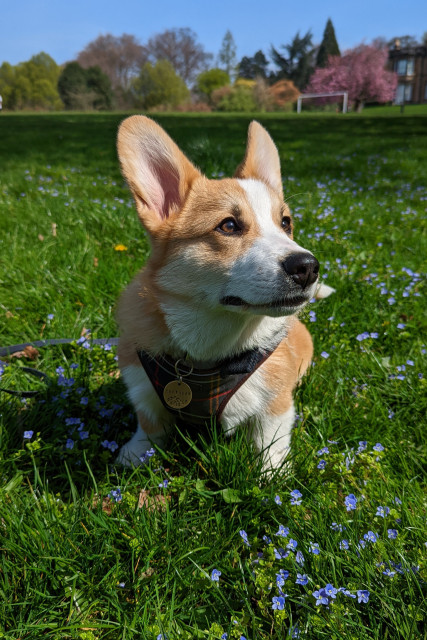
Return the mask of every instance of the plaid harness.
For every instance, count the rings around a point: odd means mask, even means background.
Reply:
[[[222,361],[215,367],[211,369],[192,369],[183,361],[179,361],[179,373],[183,381],[191,388],[192,398],[189,404],[181,409],[174,409],[167,404],[163,396],[164,389],[168,383],[178,379],[176,360],[167,355],[153,357],[143,350],[136,351],[141,363],[161,401],[165,408],[180,421],[197,425],[205,423],[215,417],[218,425],[225,407],[233,395],[271,354],[275,350],[276,346],[270,351],[266,352],[259,349],[253,349],[233,358]]]

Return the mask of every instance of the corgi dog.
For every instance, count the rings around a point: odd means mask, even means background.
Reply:
[[[319,263],[311,252],[301,247],[293,238],[293,224],[289,208],[283,199],[281,171],[278,151],[266,130],[254,120],[249,126],[246,153],[233,178],[210,180],[195,167],[160,126],[145,116],[132,116],[123,121],[118,131],[118,154],[123,174],[133,195],[138,215],[149,236],[151,254],[145,266],[121,295],[117,314],[120,336],[118,351],[119,367],[138,418],[138,431],[119,451],[118,462],[129,465],[142,464],[145,452],[154,444],[162,446],[169,431],[177,424],[208,422],[215,418],[229,436],[242,424],[262,456],[265,469],[278,468],[287,455],[295,414],[292,392],[310,364],[313,352],[311,336],[297,316],[310,299],[327,297],[334,289],[319,283]]]

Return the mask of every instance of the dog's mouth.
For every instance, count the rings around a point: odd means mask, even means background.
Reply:
[[[274,301],[267,302],[260,304],[253,304],[248,302],[237,296],[225,296],[220,301],[222,305],[227,306],[241,307],[246,308],[263,309],[276,308],[274,309],[285,308],[296,308],[308,302],[308,298],[304,296],[290,296],[273,300]]]

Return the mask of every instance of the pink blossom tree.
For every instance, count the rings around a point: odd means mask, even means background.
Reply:
[[[385,69],[388,53],[386,49],[362,44],[355,48],[347,51],[341,56],[330,56],[327,67],[323,68],[317,68],[311,79],[306,91],[308,93],[347,91],[351,102],[353,102],[356,110],[361,111],[365,102],[385,102],[393,100],[397,83],[397,74]]]

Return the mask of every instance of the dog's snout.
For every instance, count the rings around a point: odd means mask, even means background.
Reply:
[[[318,277],[319,269],[319,262],[311,253],[300,253],[290,254],[282,263],[282,266],[286,274],[290,276],[295,283],[304,289],[315,282]]]

